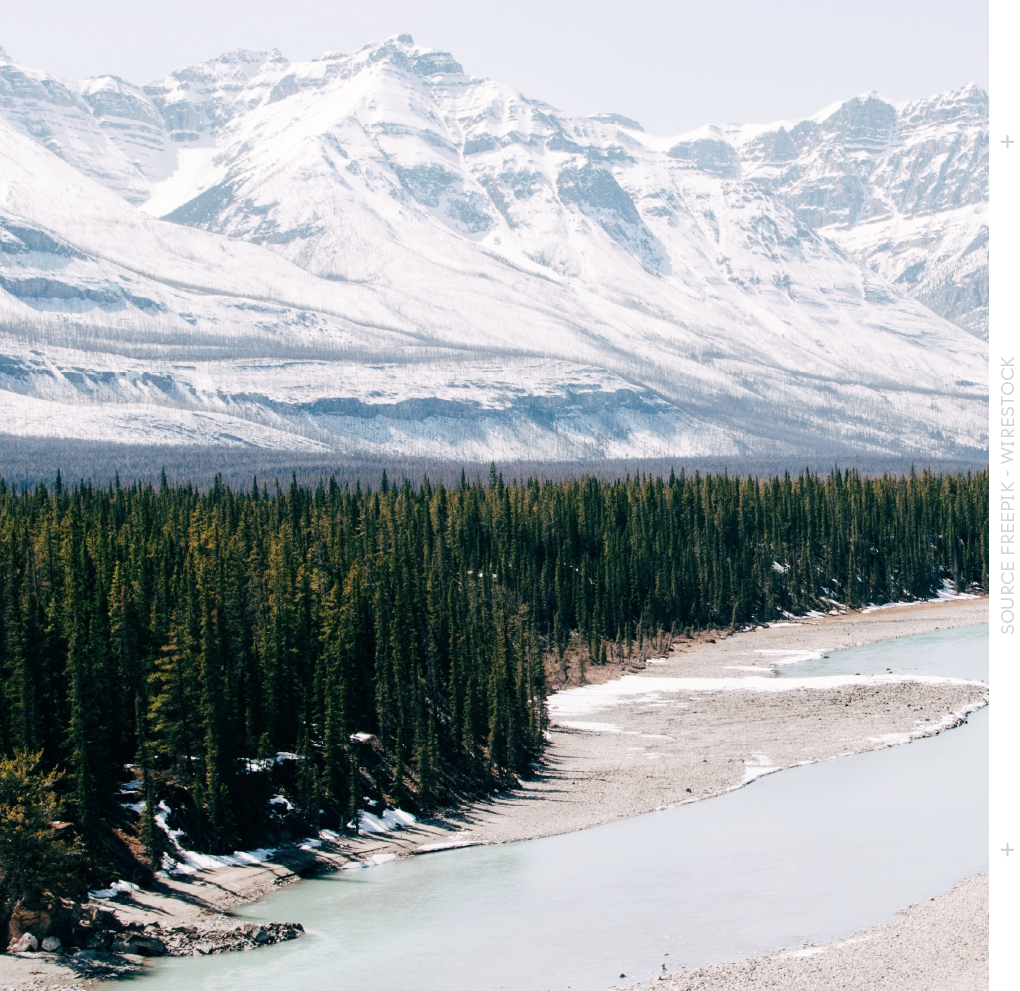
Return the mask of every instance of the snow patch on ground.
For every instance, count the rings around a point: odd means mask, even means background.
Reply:
[[[161,800],[154,817],[157,824],[165,833],[171,847],[171,851],[163,853],[162,868],[170,874],[187,875],[226,866],[250,866],[266,862],[277,852],[277,848],[261,848],[245,851],[235,851],[231,854],[219,855],[206,854],[184,849],[180,844],[180,838],[183,834],[183,830],[173,830],[168,827],[167,818],[172,810]]]
[[[982,683],[965,679],[933,676],[884,674],[880,675],[832,675],[802,678],[774,678],[759,676],[731,678],[678,678],[629,675],[616,681],[563,690],[552,695],[547,701],[550,718],[557,723],[564,719],[571,720],[611,707],[633,701],[640,701],[644,704],[665,705],[669,701],[662,696],[681,693],[747,690],[767,692],[781,692],[807,689],[822,690],[855,686],[875,686],[908,683],[973,685]]]
[[[377,854],[360,861],[347,863],[343,865],[342,870],[357,869],[367,867],[376,866],[397,860],[396,854]]]
[[[100,900],[113,898],[122,893],[129,894],[134,891],[139,890],[139,886],[131,882],[122,879],[115,881],[108,889],[98,889],[89,891],[89,897],[92,899]]]
[[[418,853],[423,853],[440,852],[445,850],[482,845],[482,841],[465,839],[461,840],[443,841],[422,845],[413,852]]]
[[[932,602],[947,601],[957,601],[981,598],[981,595],[963,592],[957,592],[952,584],[947,580],[943,580],[943,586],[933,598],[885,603],[878,605],[871,603],[861,611],[866,614],[877,611],[921,605]]]
[[[277,851],[277,848],[261,848],[245,851],[236,851],[230,854],[220,855],[205,854],[182,849],[178,844],[173,855],[164,854],[163,868],[172,874],[186,875],[227,866],[254,866],[271,860]]]
[[[752,781],[760,777],[780,770],[781,768],[773,763],[765,754],[752,754],[750,758],[745,761],[745,772],[742,784],[746,785]]]
[[[948,713],[938,723],[924,722],[918,722],[913,730],[908,733],[895,733],[869,738],[870,742],[883,746],[893,746],[938,733],[958,725],[972,712],[974,707],[965,707],[965,708]]]
[[[755,650],[754,653],[769,658],[772,665],[783,666],[821,659],[830,648],[824,648],[817,650],[777,649],[763,649]]]
[[[893,746],[909,742],[911,738],[911,733],[901,732],[903,733],[891,733],[869,738],[869,742],[886,746]]]
[[[411,826],[417,821],[414,815],[398,809],[388,809],[379,816],[364,810],[359,810],[358,828],[360,832],[371,834],[382,833]],[[348,828],[354,828],[353,821],[348,824]]]

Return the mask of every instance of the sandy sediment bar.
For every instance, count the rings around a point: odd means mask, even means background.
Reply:
[[[949,729],[987,701],[987,685],[954,679],[838,678],[831,687],[797,687],[796,679],[776,679],[764,684],[771,662],[799,652],[819,654],[896,637],[987,622],[987,599],[926,604],[769,627],[681,646],[658,664],[620,681],[551,697],[549,743],[543,768],[521,787],[461,813],[462,837],[487,842],[503,842],[567,832],[719,794],[773,770],[894,745]],[[705,690],[706,680],[726,679],[732,689]],[[600,697],[614,700],[599,708]],[[690,690],[674,687],[689,682]]]
[[[823,946],[806,946],[792,951],[731,963],[682,971],[668,976],[651,975],[647,981],[627,986],[632,989],[654,987],[668,991],[876,991],[983,991],[988,988],[989,903],[988,876],[984,873],[961,882],[947,894],[908,907],[896,921],[858,932],[843,940]]]

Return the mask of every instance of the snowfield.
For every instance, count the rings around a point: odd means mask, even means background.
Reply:
[[[727,456],[792,458],[864,455],[982,460],[987,448],[987,96],[975,86],[902,106],[870,94],[830,108],[810,120],[757,127],[704,128],[690,135],[656,138],[620,116],[570,117],[491,80],[466,76],[450,54],[427,50],[403,35],[355,53],[290,64],[279,52],[233,52],[141,88],[110,76],[71,84],[19,65],[0,50],[0,409],[9,435],[480,460]]]

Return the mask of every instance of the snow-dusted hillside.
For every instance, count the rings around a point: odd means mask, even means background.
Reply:
[[[871,270],[900,285],[935,311],[976,335],[988,338],[988,96],[980,87],[969,85],[955,92],[902,104],[889,104],[873,94],[853,99],[804,121],[765,128],[729,129],[738,150],[742,174],[777,192],[804,222],[838,243]]]
[[[572,118],[492,81],[468,77],[449,54],[421,49],[405,36],[356,52],[293,65],[277,53],[235,52],[140,88],[109,76],[70,85],[0,57],[0,398],[6,433],[178,443],[219,443],[483,460],[738,455],[802,458],[850,453],[976,458],[986,447],[986,346],[921,303],[980,333],[987,134],[985,95],[973,88],[905,108],[862,97],[795,126],[711,129],[678,138],[653,138],[619,115]]]

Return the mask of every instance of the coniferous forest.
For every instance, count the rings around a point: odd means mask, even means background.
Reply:
[[[116,794],[131,764],[145,804],[138,835],[156,864],[165,835],[153,818],[168,795],[192,811],[180,824],[193,847],[215,853],[256,844],[264,834],[269,797],[281,788],[304,828],[344,828],[373,787],[383,802],[420,811],[527,774],[542,754],[546,661],[571,653],[594,666],[663,634],[770,621],[784,615],[931,596],[948,580],[958,589],[987,589],[988,474],[867,478],[853,472],[756,480],[705,474],[606,482],[591,478],[506,484],[492,471],[487,484],[380,484],[374,491],[327,482],[316,488],[254,484],[249,488],[130,485],[11,488],[0,482],[0,755],[40,775],[58,773],[63,811],[91,877],[101,873],[112,832],[125,826]],[[283,753],[291,777],[272,776]]]

